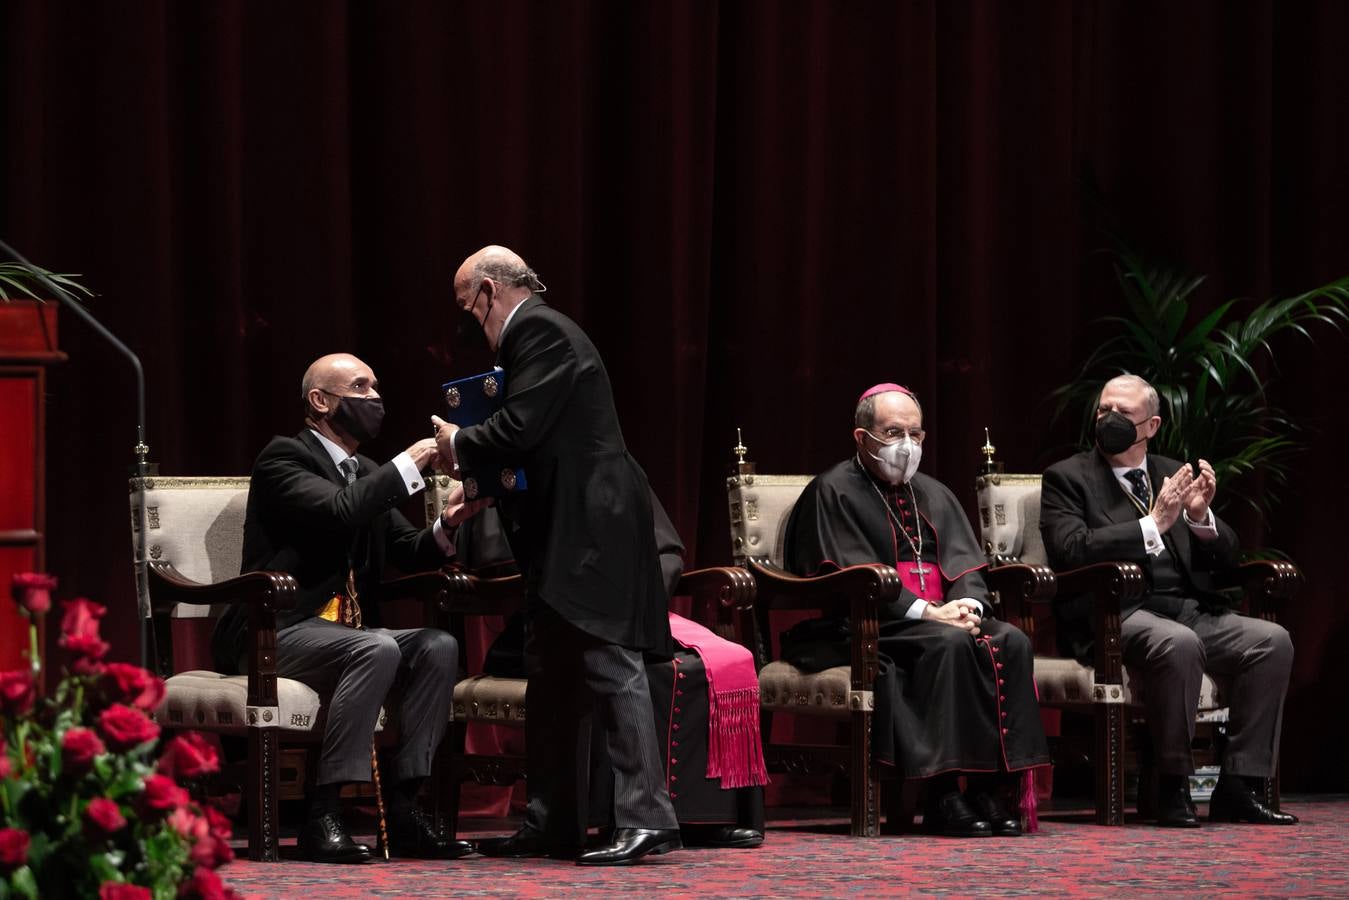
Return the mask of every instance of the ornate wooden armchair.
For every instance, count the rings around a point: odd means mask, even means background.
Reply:
[[[245,798],[250,859],[265,861],[278,860],[279,802],[303,797],[308,758],[322,740],[323,720],[321,697],[305,684],[276,675],[276,613],[293,605],[296,586],[292,576],[278,572],[254,572],[239,576],[249,479],[245,477],[154,477],[145,481],[145,514],[153,641],[152,665],[166,680],[166,698],[153,715],[163,729],[192,729],[246,741],[246,763],[227,766],[221,778],[241,786]],[[208,648],[215,615],[231,604],[249,608],[249,648],[245,675],[229,676],[213,671]],[[133,538],[140,521],[135,478],[131,488]],[[376,730],[383,730],[386,722],[383,710]]]
[[[900,578],[893,567],[879,564],[855,566],[817,577],[795,577],[782,569],[784,533],[792,508],[812,476],[756,474],[754,464],[744,460],[744,447],[735,448],[740,457],[727,480],[733,558],[753,575],[757,586],[756,607],[757,643],[765,758],[770,771],[807,774],[824,773],[846,775],[850,780],[850,834],[870,838],[881,833],[882,771],[872,754],[873,685],[877,674],[878,607],[900,597]],[[826,610],[842,596],[847,598],[851,628],[851,663],[816,673],[806,673],[783,661],[773,659],[769,615],[776,610]],[[848,723],[848,739],[844,745],[775,744],[770,741],[774,713],[815,717]],[[988,584],[998,595],[1025,598],[1052,596],[1054,579],[1046,566],[1003,565],[987,573]],[[901,812],[901,790],[887,790],[884,803],[888,831],[896,831],[911,821],[911,814]]]
[[[445,800],[451,829],[456,831],[461,785],[468,780],[487,785],[509,786],[526,776],[524,756],[469,753],[466,749],[467,728],[471,722],[519,728],[527,727],[526,679],[498,677],[472,672],[462,675],[454,690],[453,725],[441,749],[445,784],[437,788],[437,796]],[[389,582],[388,590],[432,601],[437,624],[452,631],[465,647],[466,618],[476,616],[508,616],[524,606],[524,586],[512,563],[479,572],[455,567]],[[705,624],[744,644],[753,633],[752,616],[755,584],[743,569],[722,567],[685,571],[681,577],[674,596],[693,598],[695,614],[701,612]],[[427,522],[439,515],[456,483],[447,476],[437,476],[429,482],[426,494]]]
[[[1036,619],[1030,602],[1050,599],[1043,597],[1004,597],[1009,620],[1019,625],[1033,640],[1037,648],[1034,671],[1041,706],[1092,714],[1096,820],[1101,825],[1120,825],[1124,822],[1126,717],[1141,720],[1143,684],[1122,665],[1120,637],[1120,604],[1141,596],[1146,587],[1141,567],[1129,562],[1107,562],[1056,573],[1059,592],[1093,596],[1094,659],[1091,666],[1042,652],[1053,643],[1035,638]],[[976,478],[981,537],[991,563],[1019,562],[1045,566],[1047,558],[1040,531],[1040,475],[989,472]],[[1243,588],[1251,614],[1274,621],[1279,603],[1295,594],[1303,578],[1296,566],[1286,562],[1263,561],[1243,564],[1233,575],[1233,585]],[[1197,717],[1200,722],[1221,724],[1227,722],[1223,685],[1205,674]],[[1271,779],[1269,804],[1278,808],[1277,779]],[[1053,619],[1040,615],[1042,624]]]

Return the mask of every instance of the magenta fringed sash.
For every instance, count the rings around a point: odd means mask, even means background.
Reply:
[[[681,645],[697,652],[704,664],[708,685],[709,720],[707,777],[720,779],[721,789],[729,789],[768,784],[760,736],[760,694],[752,654],[742,646],[720,637],[698,624],[670,612],[669,617],[672,634]]]

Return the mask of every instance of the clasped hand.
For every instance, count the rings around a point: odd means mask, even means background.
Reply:
[[[963,598],[940,605],[928,605],[923,611],[923,617],[959,628],[966,631],[972,636],[977,636],[980,632],[979,625],[981,621],[982,608],[975,602]]]
[[[1216,493],[1216,474],[1208,460],[1199,459],[1199,475],[1195,477],[1192,466],[1185,465],[1171,476],[1165,479],[1154,500],[1152,515],[1159,531],[1165,532],[1171,528],[1184,510],[1192,522],[1201,522],[1206,519],[1209,507]]]

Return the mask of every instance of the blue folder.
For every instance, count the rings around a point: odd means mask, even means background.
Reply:
[[[506,393],[505,372],[498,367],[490,371],[445,383],[442,388],[448,411],[445,419],[461,428],[481,424],[502,406]],[[466,498],[501,497],[522,492],[528,488],[524,470],[504,465],[484,465],[480,464],[461,472]]]

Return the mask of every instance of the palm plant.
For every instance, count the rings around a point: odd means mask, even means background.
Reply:
[[[1089,447],[1101,383],[1125,371],[1143,377],[1155,387],[1162,402],[1162,426],[1149,445],[1157,452],[1183,460],[1209,459],[1223,487],[1218,499],[1237,497],[1264,516],[1278,502],[1280,489],[1287,485],[1293,460],[1304,448],[1300,426],[1270,398],[1269,387],[1279,372],[1273,339],[1286,331],[1312,340],[1311,327],[1327,325],[1339,331],[1349,320],[1349,276],[1293,297],[1259,302],[1242,317],[1237,312],[1248,302],[1228,300],[1190,326],[1191,297],[1206,279],[1148,259],[1117,240],[1114,268],[1127,305],[1127,315],[1106,316],[1094,324],[1106,326],[1112,335],[1092,352],[1073,381],[1055,390],[1056,416],[1078,415]]]
[[[37,292],[45,290],[39,281],[33,276],[32,271],[28,266],[18,263],[0,263],[0,302],[10,301],[21,295],[39,301],[46,299]],[[60,274],[36,267],[32,267],[48,279],[69,291],[81,293],[86,297],[94,296],[93,291],[73,280],[81,276],[75,274]]]

